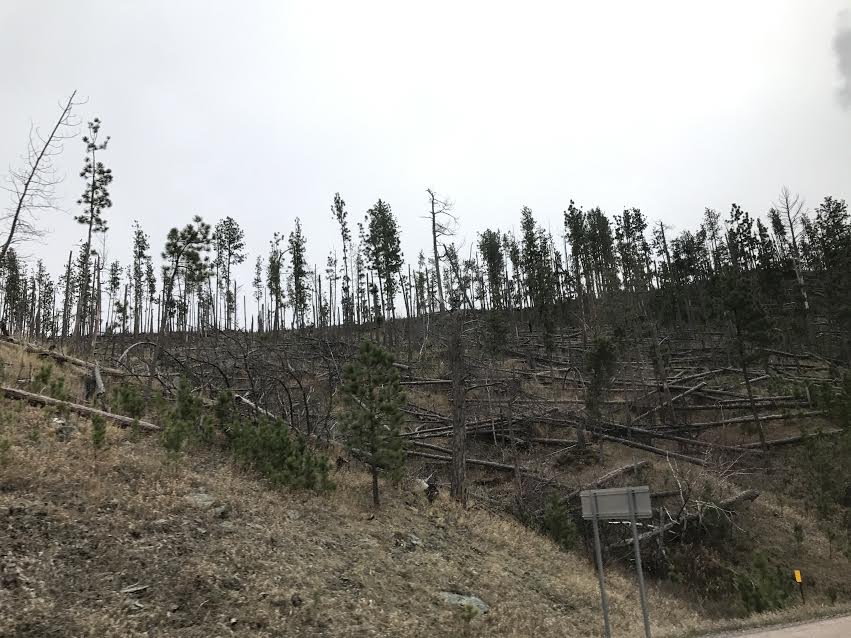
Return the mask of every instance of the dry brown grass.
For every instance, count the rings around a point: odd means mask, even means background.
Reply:
[[[1,436],[12,443],[0,473],[0,545],[3,549],[0,594],[0,636],[221,636],[225,635],[432,636],[477,635],[486,636],[600,636],[598,591],[592,565],[578,554],[566,553],[517,523],[474,508],[464,512],[443,499],[432,505],[402,488],[385,487],[385,505],[374,516],[369,504],[367,476],[356,470],[336,475],[338,490],[326,495],[273,491],[209,451],[194,450],[176,463],[168,463],[154,438],[133,441],[130,433],[110,428],[108,448],[95,460],[86,421],[79,421],[79,431],[67,442],[56,440],[47,412],[4,400]],[[609,575],[614,625],[620,635],[640,635],[642,626],[633,582],[613,570]],[[656,627],[672,631],[693,625],[698,614],[654,590],[650,598]],[[454,589],[476,594],[492,606],[489,613],[470,620],[438,599],[437,591]],[[224,519],[190,505],[185,496],[201,490],[229,508]],[[412,550],[396,542],[414,533],[423,543]],[[138,583],[149,587],[138,594],[121,593],[122,589]],[[294,594],[303,602],[294,607]]]
[[[53,413],[0,399],[0,438],[10,449],[0,448],[0,636],[458,636],[593,636],[602,635],[596,574],[584,552],[566,553],[512,519],[482,509],[490,494],[505,497],[511,481],[475,490],[480,506],[463,511],[443,498],[432,505],[402,487],[383,486],[384,506],[375,514],[369,504],[368,477],[357,468],[336,475],[337,491],[327,495],[274,491],[209,449],[193,449],[176,463],[169,463],[155,438],[134,439],[129,432],[109,428],[109,446],[95,460],[87,421],[71,417],[80,428],[69,441],[58,441],[50,423]],[[800,565],[817,586],[812,606],[739,621],[709,620],[691,596],[650,579],[651,618],[656,636],[694,635],[714,628],[752,625],[824,614],[828,587],[851,596],[851,567],[844,556],[828,556],[827,540],[798,502],[782,501],[767,478],[761,496],[737,522],[778,563]],[[606,443],[602,465],[566,468],[556,476],[563,483],[578,486],[622,464],[648,459],[653,465],[645,477],[655,490],[672,487],[664,458]],[[608,573],[614,635],[643,636],[636,587],[629,575],[610,565]],[[31,377],[43,360],[7,344],[0,344],[6,383]],[[492,607],[487,615],[471,618],[439,600],[441,590],[457,590],[479,596]],[[228,508],[224,518],[190,505],[185,497],[201,490]],[[53,365],[75,397],[81,389],[81,370]],[[445,412],[446,397],[437,392],[416,392],[422,405]],[[793,522],[804,525],[806,540],[799,554],[794,554]],[[521,463],[536,467],[541,450],[521,454]],[[138,583],[149,588],[130,595],[120,590]],[[484,446],[472,441],[471,454],[485,454]],[[405,541],[411,533],[422,541],[412,549]],[[742,436],[737,426],[725,435],[734,440]],[[794,433],[794,423],[771,430]],[[472,470],[471,477],[486,476],[486,471]],[[508,448],[501,459],[511,462]]]

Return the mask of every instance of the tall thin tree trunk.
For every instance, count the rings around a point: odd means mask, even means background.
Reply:
[[[737,342],[742,372],[746,387],[748,398],[755,424],[757,425],[760,442],[763,451],[768,451],[768,446],[763,425],[759,417],[758,410],[754,398],[752,388],[747,369],[747,364],[742,341],[738,325],[736,326],[737,334]]]
[[[62,332],[61,339],[61,344],[64,348],[65,339],[69,332],[70,324],[70,319],[71,301],[70,297],[71,293],[71,264],[73,255],[73,251],[70,251],[66,271],[66,279],[65,294],[63,304]]]
[[[453,317],[450,337],[448,343],[447,358],[451,366],[453,407],[452,414],[453,424],[451,496],[466,507],[466,427],[464,415],[465,392],[464,381],[464,356],[462,334],[462,326],[463,320],[461,312],[455,312]]]

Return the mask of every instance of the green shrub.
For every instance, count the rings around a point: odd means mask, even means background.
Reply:
[[[400,435],[403,418],[402,407],[405,401],[405,395],[401,387],[398,370],[394,367],[392,355],[370,341],[363,341],[356,357],[343,368],[343,392],[344,410],[341,414],[341,427],[347,446],[370,466],[372,477],[373,505],[379,507],[378,473],[380,468],[389,478],[399,477],[405,458],[404,441]]]
[[[543,531],[564,550],[572,550],[576,545],[578,538],[578,531],[567,507],[557,495],[551,495],[545,504],[542,522]]]
[[[45,364],[40,367],[38,371],[34,376],[31,385],[31,390],[36,393],[40,394],[44,393],[51,397],[61,401],[69,401],[69,395],[65,386],[65,378],[53,375],[53,367],[49,364]],[[67,419],[69,411],[66,406],[60,405],[53,408],[58,418]]]
[[[202,435],[203,413],[203,406],[200,398],[193,394],[190,384],[185,378],[181,378],[178,387],[176,398],[172,406],[166,412],[163,418],[164,423],[161,438],[162,443],[171,456],[177,456],[192,435]]]
[[[275,485],[304,489],[325,490],[333,487],[329,477],[330,467],[326,458],[309,447],[304,437],[297,433],[291,431],[283,421],[262,418],[255,422],[236,420],[231,425],[231,443],[233,452],[246,466],[250,467],[262,475]]]
[[[181,421],[191,427],[192,426],[198,427],[202,414],[202,403],[200,398],[193,393],[190,384],[185,378],[181,378],[171,416],[172,419]]]
[[[91,420],[91,430],[92,444],[96,454],[106,445],[106,421],[102,416],[95,414]]]
[[[494,354],[499,353],[506,343],[508,332],[508,319],[501,311],[491,311],[485,315],[485,329],[483,332],[483,341],[487,352]]]
[[[187,428],[184,422],[177,420],[170,420],[164,425],[160,436],[161,442],[171,458],[178,456],[182,450],[187,438]]]
[[[782,609],[792,590],[792,579],[783,573],[778,566],[772,567],[763,555],[757,554],[747,573],[737,575],[736,586],[742,603],[747,613],[761,613],[766,611]]]
[[[49,384],[51,380],[53,369],[51,364],[43,364],[39,369],[37,373],[33,376],[33,380],[31,386],[34,392],[39,393],[43,391]]]
[[[233,427],[238,419],[238,415],[235,409],[233,394],[229,391],[221,391],[218,395],[213,410],[215,428],[221,433],[230,438],[232,434]],[[212,428],[208,428],[206,434],[210,439],[212,436]]]
[[[145,401],[136,385],[130,384],[123,384],[115,387],[113,399],[115,408],[119,413],[137,420],[144,414],[145,406]]]

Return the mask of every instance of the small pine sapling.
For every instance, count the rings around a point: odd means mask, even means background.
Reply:
[[[145,403],[144,399],[136,386],[131,384],[124,384],[117,387],[115,391],[115,398],[116,408],[123,414],[132,418],[133,420],[131,428],[134,438],[138,438],[140,431],[139,421],[144,413],[145,407]]]
[[[405,399],[400,383],[398,371],[393,365],[392,356],[377,345],[364,341],[360,347],[357,357],[345,367],[343,374],[343,390],[346,409],[341,419],[346,442],[353,454],[360,457],[370,466],[372,477],[372,493],[374,506],[379,507],[378,472],[380,468],[392,475],[398,475],[404,461],[404,447],[400,432],[402,421],[401,407]]]
[[[104,448],[106,444],[106,420],[101,416],[97,414],[92,416],[91,423],[91,439],[95,457],[97,457],[98,452]]]

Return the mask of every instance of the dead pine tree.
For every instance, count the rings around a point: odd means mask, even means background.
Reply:
[[[70,131],[77,125],[76,118],[72,116],[72,109],[81,103],[75,101],[76,91],[69,97],[52,129],[43,137],[36,127],[31,128],[27,153],[22,157],[22,167],[10,169],[8,180],[9,185],[8,189],[12,194],[12,205],[4,219],[8,224],[8,230],[0,251],[0,263],[4,262],[7,253],[11,245],[24,239],[37,237],[41,234],[34,224],[39,213],[57,208],[55,188],[62,179],[55,169],[54,160],[63,150],[63,142],[74,135]]]
[[[748,367],[757,350],[771,345],[771,323],[754,289],[747,255],[748,239],[750,235],[750,218],[738,205],[733,204],[728,233],[728,248],[730,252],[730,266],[725,274],[724,287],[724,305],[732,321],[735,333],[735,344],[754,422],[757,428],[762,449],[767,452],[768,446],[763,424],[759,416],[748,371]]]
[[[447,360],[451,368],[452,391],[452,417],[453,431],[450,494],[456,500],[466,507],[466,427],[464,415],[465,392],[464,381],[465,374],[464,363],[464,348],[462,336],[463,312],[452,312],[450,333],[447,345]]]
[[[436,192],[430,188],[425,191],[429,194],[430,206],[429,218],[431,222],[432,243],[434,264],[434,276],[438,294],[439,310],[444,313],[446,307],[440,265],[440,257],[438,249],[439,240],[445,237],[454,235],[456,231],[457,219],[452,213],[453,203],[447,199],[441,199]]]

